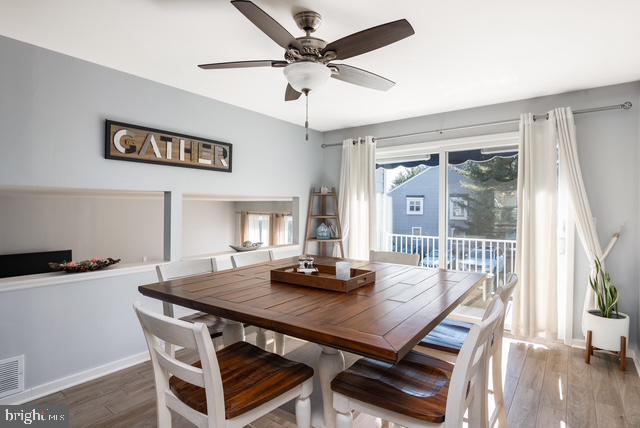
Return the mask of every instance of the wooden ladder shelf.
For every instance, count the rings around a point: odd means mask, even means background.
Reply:
[[[313,188],[312,187],[310,195],[307,216],[306,235],[305,239],[304,254],[308,254],[309,242],[318,243],[319,247],[319,255],[327,255],[327,244],[331,243],[340,249],[340,257],[344,258],[343,240],[341,235],[342,231],[338,208],[337,194],[334,187],[331,191],[324,193]],[[316,228],[323,222],[333,230],[331,239],[317,239],[316,234]],[[327,198],[332,200],[331,208],[334,212],[328,212]],[[316,207],[319,207],[319,213],[314,213]]]

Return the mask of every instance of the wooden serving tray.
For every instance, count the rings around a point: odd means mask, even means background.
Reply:
[[[273,269],[270,273],[271,280],[291,284],[334,291],[347,292],[375,282],[375,272],[361,269],[351,269],[351,278],[348,280],[340,280],[336,278],[336,270],[335,266],[323,265],[316,265],[318,272],[310,274],[300,273],[296,271],[298,265],[288,266],[288,267]]]

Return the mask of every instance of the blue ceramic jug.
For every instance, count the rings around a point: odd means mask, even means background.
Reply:
[[[331,239],[331,229],[323,222],[317,227],[316,232],[316,239],[321,240]]]

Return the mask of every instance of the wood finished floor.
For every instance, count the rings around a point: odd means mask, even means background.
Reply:
[[[503,375],[509,426],[520,428],[532,427],[555,428],[591,428],[640,427],[640,380],[630,359],[625,373],[619,372],[617,359],[597,353],[589,366],[584,363],[583,351],[562,345],[539,345],[505,338],[504,344]],[[156,427],[155,395],[151,365],[147,362],[34,401],[39,404],[66,404],[70,406],[71,427]],[[254,428],[296,427],[293,415],[283,410],[277,410],[250,425]],[[380,421],[367,415],[358,415],[353,425],[357,428],[379,427]],[[174,427],[187,427],[192,426],[179,416],[174,416]],[[288,349],[299,347],[299,341],[287,342]]]

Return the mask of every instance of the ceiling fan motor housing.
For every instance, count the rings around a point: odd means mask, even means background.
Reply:
[[[324,40],[314,37],[306,36],[306,37],[295,38],[300,47],[292,48],[288,49],[285,53],[285,58],[289,61],[297,61],[301,60],[312,61],[323,61],[323,51],[326,45]]]
[[[294,15],[294,19],[299,28],[307,33],[311,33],[317,30],[321,23],[322,19],[321,15],[319,13],[312,11],[302,11]]]

